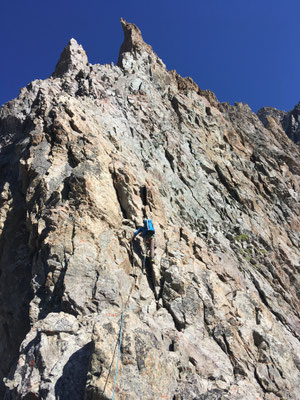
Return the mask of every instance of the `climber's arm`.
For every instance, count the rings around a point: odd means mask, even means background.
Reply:
[[[134,233],[133,238],[133,239],[139,234],[141,233],[143,228],[141,227]]]

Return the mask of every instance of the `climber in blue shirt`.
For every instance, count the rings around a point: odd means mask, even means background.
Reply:
[[[134,234],[133,239],[138,235],[141,234],[145,244],[146,250],[150,252],[150,258],[153,263],[154,261],[154,252],[156,247],[155,230],[151,219],[144,219],[143,222],[143,226],[138,229],[137,230]]]

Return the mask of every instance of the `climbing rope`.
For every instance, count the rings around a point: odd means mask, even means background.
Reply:
[[[118,351],[117,362],[114,381],[112,400],[114,400],[115,393],[118,373],[118,369],[121,350],[123,331],[124,313],[132,310],[134,306],[134,303],[131,307],[127,308],[128,304],[132,292],[133,286],[129,294],[126,302],[121,313],[121,321],[119,337],[115,347],[112,360],[106,380],[102,394],[104,395],[105,390],[106,388],[114,358],[117,345],[119,342]],[[141,279],[143,275],[145,270],[146,265],[147,253],[146,249],[144,249],[143,259],[142,266],[142,270]],[[137,297],[139,300],[140,296],[141,286],[141,282],[140,282]],[[132,252],[132,248],[131,246],[131,250]],[[133,256],[132,259],[133,261]]]
[[[119,346],[118,350],[117,363],[115,375],[113,391],[112,400],[114,400],[115,391],[117,379],[118,370],[118,366],[120,357],[121,347],[122,341],[123,325],[123,321],[124,311],[122,311],[121,318],[121,322],[119,338]]]
[[[146,254],[144,254],[142,268],[142,274],[144,274],[145,267],[146,261]]]

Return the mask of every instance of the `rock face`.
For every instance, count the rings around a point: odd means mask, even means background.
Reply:
[[[125,36],[117,65],[90,65],[84,51],[73,38],[64,51],[50,79],[34,81],[21,91],[18,98],[6,104],[0,111],[1,153],[0,238],[0,351],[1,397],[7,400],[24,399],[105,400],[112,399],[166,399],[181,400],[244,399],[251,400],[300,399],[299,289],[300,253],[300,150],[287,137],[276,119],[267,116],[266,128],[246,104],[220,104],[211,92],[202,90],[190,79],[168,70],[149,45],[145,44],[137,27],[122,20]],[[157,238],[156,260],[153,266],[143,256],[143,242],[137,238],[131,248],[130,239],[146,214],[153,219]]]
[[[288,136],[296,143],[300,146],[300,103],[298,103],[294,108],[294,109],[286,114],[283,119],[282,122],[283,127]]]
[[[257,115],[261,120],[268,130],[268,124],[272,123],[272,121],[277,123],[279,128],[283,129],[291,140],[300,146],[300,103],[298,103],[293,110],[289,112],[281,111],[271,107],[264,107],[259,110]]]

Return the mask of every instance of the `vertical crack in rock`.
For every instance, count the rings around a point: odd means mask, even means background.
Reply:
[[[146,206],[148,205],[148,202],[147,189],[146,185],[144,185],[140,187],[140,195],[143,205]]]
[[[223,171],[221,170],[220,166],[216,164],[215,167],[216,170],[218,174],[220,181],[228,191],[231,196],[237,201],[240,203],[242,203],[239,195],[237,190],[228,179],[225,175]]]
[[[178,100],[174,95],[171,100],[171,103],[172,107],[174,110],[178,118],[179,123],[179,127],[180,125],[183,121],[182,113],[180,112],[179,108],[179,104],[180,104]]]
[[[124,188],[120,186],[119,180],[116,174],[114,174],[113,177],[113,182],[117,199],[120,207],[120,210],[124,219],[128,219],[128,214],[126,210],[126,203],[127,203],[126,199],[126,195],[124,192]]]
[[[264,386],[262,381],[259,377],[257,373],[256,367],[254,370],[254,376],[257,382],[261,388],[264,394],[265,393],[267,392]]]
[[[169,149],[165,149],[165,156],[168,161],[173,172],[175,172],[174,160],[174,156],[167,150]]]

